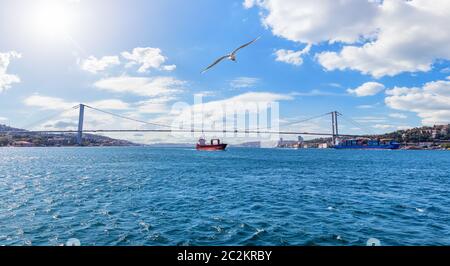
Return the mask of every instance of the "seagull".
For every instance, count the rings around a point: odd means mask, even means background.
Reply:
[[[236,53],[241,49],[253,43],[259,39],[261,37],[257,37],[257,38],[235,49],[235,50],[228,54],[219,58],[205,69],[202,71],[202,75],[204,73],[214,66],[220,62],[225,59],[228,59],[232,61],[237,62],[236,59]]]

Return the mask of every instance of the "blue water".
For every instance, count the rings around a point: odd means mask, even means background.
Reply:
[[[223,152],[199,152],[189,149],[161,149],[137,147],[127,148],[0,148],[0,245],[62,245],[70,238],[78,238],[83,245],[365,245],[368,238],[375,237],[384,245],[450,245],[450,151],[392,151],[233,149]]]

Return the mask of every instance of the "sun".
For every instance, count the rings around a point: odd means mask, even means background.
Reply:
[[[40,0],[42,1],[37,0],[37,4],[31,13],[29,20],[30,26],[34,32],[40,36],[45,37],[60,37],[69,34],[69,32],[72,20],[72,14],[66,1],[56,0]]]

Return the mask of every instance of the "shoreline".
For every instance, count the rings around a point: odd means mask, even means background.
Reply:
[[[191,146],[174,146],[168,147],[145,145],[131,145],[123,146],[117,145],[119,146],[0,146],[0,149],[4,148],[7,149],[19,149],[34,148],[32,149],[47,148],[53,149],[62,148],[132,148],[141,148],[164,149],[195,149],[195,146],[189,147]],[[235,149],[253,149],[276,150],[336,150],[338,149],[330,148],[285,148],[275,147],[269,148],[251,147],[247,147],[231,146],[228,148]],[[435,149],[429,149],[425,148],[421,149],[415,149],[401,148],[393,150],[387,149],[341,149],[344,150],[354,150],[363,151],[367,150],[376,151],[384,150],[395,151],[450,151],[450,149],[441,148]]]

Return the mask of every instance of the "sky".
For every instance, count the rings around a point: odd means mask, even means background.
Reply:
[[[124,116],[155,123],[170,124],[181,114],[187,114],[186,106],[195,104],[195,96],[202,97],[209,119],[223,120],[211,113],[224,105],[278,102],[280,128],[298,131],[331,132],[330,116],[298,124],[294,122],[336,110],[344,115],[340,123],[341,132],[352,134],[380,133],[419,126],[450,123],[450,16],[450,1],[444,0],[366,0],[236,0],[222,1],[200,0],[149,0],[0,0],[0,123],[27,129],[76,129],[77,110],[71,110],[72,106],[82,103]],[[85,126],[90,129],[142,129],[144,125],[111,117],[103,113],[87,110]],[[225,60],[204,74],[200,72],[219,57],[260,36],[256,42],[238,52],[236,62]],[[163,135],[130,134],[122,137],[142,143],[170,141]]]

